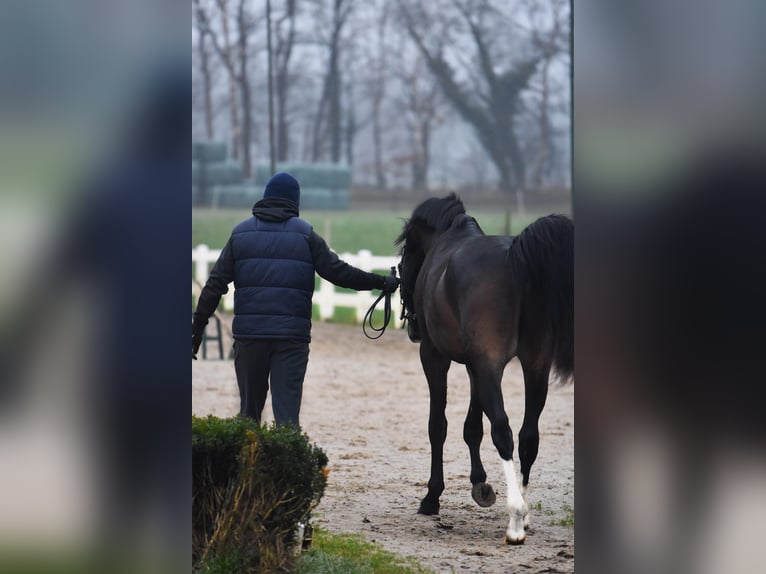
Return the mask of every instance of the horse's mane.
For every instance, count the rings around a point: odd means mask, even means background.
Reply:
[[[451,226],[460,215],[465,215],[465,209],[463,203],[454,192],[443,198],[429,198],[416,207],[410,219],[405,221],[405,225],[402,232],[395,241],[396,246],[402,244],[402,252],[404,249],[406,240],[409,234],[415,226],[421,224],[426,226],[437,232],[443,232],[450,228]]]
[[[425,253],[415,229],[425,227],[434,232],[440,233],[450,229],[453,225],[462,226],[472,221],[477,230],[482,231],[474,219],[466,215],[463,203],[453,192],[447,196],[442,198],[429,198],[416,207],[410,219],[406,221],[402,232],[395,241],[395,245],[401,245],[400,254],[402,258],[400,269],[402,273],[400,291],[405,306],[410,312],[414,311],[413,304],[413,297],[415,282],[425,257]]]

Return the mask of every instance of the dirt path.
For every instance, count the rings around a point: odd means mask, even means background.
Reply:
[[[470,497],[468,449],[462,439],[462,427],[469,400],[468,378],[462,365],[454,364],[450,370],[447,413],[449,427],[444,451],[445,491],[441,498],[441,516],[429,517],[416,514],[418,503],[425,493],[429,472],[430,448],[427,435],[428,391],[419,362],[417,345],[410,343],[402,331],[390,330],[378,342],[364,339],[360,328],[315,322],[301,416],[303,430],[329,454],[330,480],[324,497],[315,514],[314,522],[331,531],[358,533],[392,551],[413,558],[437,572],[476,572],[496,574],[510,572],[574,572],[574,531],[570,525],[574,503],[574,477],[573,386],[552,385],[540,423],[541,445],[530,483],[529,503],[532,508],[532,525],[524,545],[516,547],[502,545],[508,515],[505,509],[505,482],[500,460],[492,444],[486,419],[482,455],[490,484],[498,491],[498,502],[492,508],[479,508]],[[238,396],[232,361],[206,360],[193,363],[193,413],[232,416],[238,411]],[[516,437],[523,417],[523,385],[520,367],[515,360],[506,370],[503,382],[505,405]],[[265,418],[271,420],[270,408],[266,407]]]

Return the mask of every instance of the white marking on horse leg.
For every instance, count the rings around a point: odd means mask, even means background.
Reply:
[[[507,507],[510,514],[510,519],[508,527],[506,531],[506,542],[512,544],[519,544],[524,542],[525,538],[524,521],[524,517],[528,509],[519,487],[519,483],[516,476],[514,464],[512,460],[502,460],[508,491],[507,503]]]
[[[525,529],[529,528],[530,524],[530,516],[528,494],[528,485],[526,486],[522,486],[522,496],[524,504],[526,511],[524,516],[523,525]]]

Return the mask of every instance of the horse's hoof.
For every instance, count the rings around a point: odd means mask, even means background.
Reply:
[[[486,483],[476,483],[472,489],[472,497],[479,506],[484,507],[489,507],[495,504],[496,500],[496,494],[492,486]]]
[[[426,499],[423,499],[420,504],[418,511],[418,514],[429,515],[439,515],[440,505],[439,501],[433,502]]]
[[[504,542],[507,545],[520,545],[524,544],[525,540],[525,536],[523,534],[519,537],[510,537],[506,534]]]

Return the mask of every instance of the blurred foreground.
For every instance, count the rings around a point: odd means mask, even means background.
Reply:
[[[83,571],[168,572],[173,566],[189,571],[190,489],[188,351],[181,355],[181,334],[169,337],[161,326],[188,325],[188,299],[177,296],[188,289],[188,226],[190,81],[187,33],[172,23],[188,20],[188,8],[169,2],[33,2],[5,2],[0,10],[0,220],[0,266],[4,271],[0,295],[0,484],[0,571]]]
[[[577,570],[590,573],[763,572],[759,526],[766,511],[766,432],[763,342],[766,256],[764,130],[764,40],[750,4],[677,1],[619,5],[585,1],[575,12],[575,120],[576,318],[577,389],[576,402]]]

